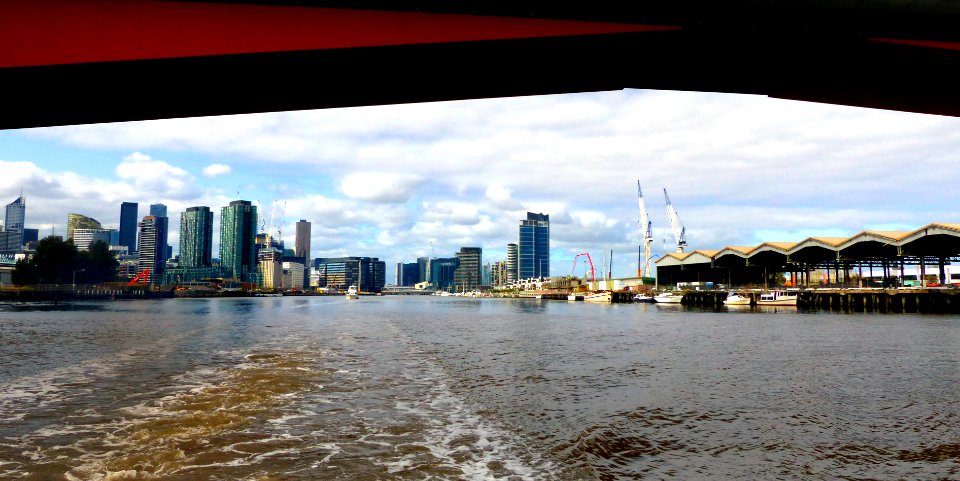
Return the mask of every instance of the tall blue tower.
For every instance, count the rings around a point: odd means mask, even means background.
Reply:
[[[550,234],[549,215],[540,213],[536,214],[528,212],[526,220],[520,220],[519,231],[518,256],[518,279],[524,279],[550,276]]]

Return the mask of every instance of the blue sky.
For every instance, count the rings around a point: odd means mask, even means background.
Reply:
[[[67,212],[78,212],[116,226],[121,201],[141,202],[141,216],[151,202],[168,204],[173,225],[185,207],[204,204],[214,209],[219,223],[219,208],[237,197],[258,202],[267,221],[275,201],[283,239],[292,244],[293,225],[300,217],[313,222],[313,256],[373,255],[392,263],[425,255],[450,256],[461,246],[482,246],[485,262],[504,259],[506,243],[517,241],[517,222],[528,210],[552,215],[552,273],[569,274],[575,253],[590,252],[598,263],[602,252],[614,251],[616,276],[636,273],[637,229],[636,180],[642,182],[654,231],[654,254],[673,250],[661,189],[666,188],[686,227],[689,249],[710,249],[772,241],[796,241],[811,235],[848,236],[865,229],[912,229],[933,221],[957,221],[960,119],[773,99],[759,96],[628,90],[611,92],[370,107],[0,131],[0,199],[13,199],[22,189],[27,199],[27,226],[63,232]]]

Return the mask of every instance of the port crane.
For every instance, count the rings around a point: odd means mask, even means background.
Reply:
[[[595,268],[589,253],[580,253],[575,256],[571,273],[571,275],[575,275],[574,274],[577,264],[578,259],[582,256],[586,257],[590,267],[590,271],[591,281],[595,281]]]
[[[677,246],[677,253],[682,253],[687,244],[685,237],[685,229],[675,209],[672,204],[665,188],[664,189],[664,194],[666,202],[666,207],[667,213],[676,242]]]
[[[639,211],[638,228],[640,236],[642,240],[642,244],[638,249],[638,267],[637,271],[638,277],[646,276],[650,276],[651,246],[653,241],[652,230],[652,224],[649,219],[639,180],[638,181],[638,201]]]

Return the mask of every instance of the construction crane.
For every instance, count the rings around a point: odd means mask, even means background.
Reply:
[[[578,259],[582,256],[586,256],[588,263],[589,261],[591,281],[595,281],[595,268],[589,253],[580,253],[575,256],[572,270],[570,275],[574,275],[577,264]]]
[[[685,229],[677,213],[672,204],[665,188],[664,189],[664,194],[666,202],[666,207],[667,213],[676,242],[677,246],[677,253],[682,253],[687,244],[685,238]]]
[[[134,286],[139,283],[146,284],[150,274],[151,270],[149,269],[145,269],[134,277],[134,278],[130,280],[127,286]]]
[[[638,228],[640,236],[642,240],[642,245],[638,247],[638,277],[650,276],[651,246],[653,241],[652,230],[652,224],[649,219],[639,180],[638,181],[638,199],[639,213]]]

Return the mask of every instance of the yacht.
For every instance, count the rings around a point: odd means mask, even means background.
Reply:
[[[727,297],[723,302],[724,305],[750,305],[751,301],[750,297],[740,295],[734,292],[730,292]]]
[[[797,302],[797,292],[779,291],[770,291],[761,294],[761,295],[757,301],[757,306],[796,306]]]
[[[345,295],[346,299],[358,299],[359,297],[358,289],[356,285],[350,285]]]
[[[654,297],[655,302],[660,303],[666,303],[677,304],[681,303],[683,296],[682,294],[669,292],[664,292]]]

